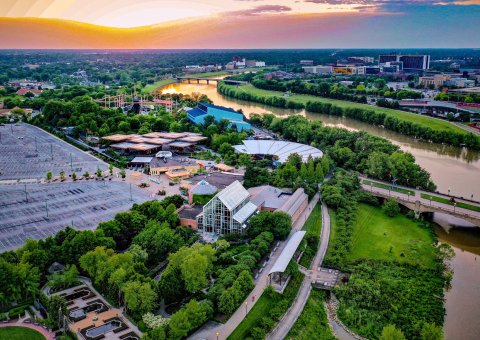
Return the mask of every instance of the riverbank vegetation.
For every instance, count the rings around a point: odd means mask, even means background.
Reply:
[[[415,159],[411,154],[400,151],[399,147],[382,138],[373,136],[365,132],[351,132],[344,129],[323,126],[320,121],[310,121],[300,116],[290,116],[285,119],[276,118],[272,115],[252,115],[251,120],[252,124],[271,130],[285,139],[318,147],[339,167],[367,174],[373,178],[390,181],[392,175],[396,178],[398,184],[413,187],[418,187],[428,190],[434,190],[435,186],[427,172],[415,163]],[[257,180],[261,176],[257,173]]]
[[[330,245],[323,265],[337,268],[349,275],[346,281],[333,290],[340,303],[338,315],[345,325],[363,337],[375,339],[381,336],[383,328],[391,324],[403,332],[407,339],[421,339],[422,330],[426,324],[443,325],[444,315],[443,297],[445,288],[451,278],[451,273],[444,264],[444,260],[452,254],[443,246],[435,247],[435,237],[430,225],[425,222],[413,220],[402,214],[389,218],[382,210],[377,199],[364,192],[359,191],[358,178],[354,178],[343,171],[338,171],[330,182],[322,186],[323,199],[335,211],[332,217]]]
[[[295,109],[305,109],[310,112],[349,117],[374,125],[383,126],[387,129],[420,139],[457,146],[464,145],[473,149],[480,149],[480,138],[446,121],[408,112],[355,103],[351,102],[298,94],[286,95],[281,92],[258,89],[251,85],[233,86],[220,82],[217,88],[220,93],[237,99],[257,102],[277,107]]]

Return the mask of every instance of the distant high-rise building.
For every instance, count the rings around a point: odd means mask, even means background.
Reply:
[[[392,54],[387,55],[379,55],[379,65],[381,66],[387,63],[398,62],[403,62],[403,70],[424,70],[429,69],[430,57],[429,55],[410,55]]]

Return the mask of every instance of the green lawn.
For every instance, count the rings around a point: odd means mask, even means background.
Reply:
[[[441,203],[447,204],[453,206],[454,204],[448,199],[441,197],[440,197],[433,195],[422,193],[421,196],[422,198],[430,200]],[[474,211],[480,212],[480,206],[461,202],[457,202],[457,207],[466,209]]]
[[[312,244],[308,244],[306,249],[300,261],[300,265],[309,268],[313,259],[318,248],[318,243],[320,236],[322,225],[322,219],[321,202],[314,207],[312,212],[304,225],[302,230],[308,231],[306,235],[315,235],[316,241]]]
[[[395,187],[391,188],[391,186],[389,185],[368,180],[363,180],[362,183],[366,185],[371,185],[374,187],[376,187],[389,190],[388,189],[390,188],[390,190],[397,192],[414,196],[415,194],[415,192],[411,190]]]
[[[328,323],[326,311],[324,305],[325,295],[325,291],[316,289],[312,289],[311,293],[302,312],[287,336],[287,339],[298,340],[308,340],[312,339],[325,340],[332,340],[336,339],[332,333]]]
[[[272,331],[276,325],[278,321],[285,313],[292,303],[297,294],[304,277],[304,275],[298,272],[292,276],[290,281],[285,289],[283,294],[273,292],[270,296],[264,292],[254,306],[248,313],[248,314],[227,339],[230,340],[242,340],[251,337],[252,330],[256,334],[255,338],[265,338],[265,335]]]
[[[440,131],[452,131],[457,133],[466,134],[466,131],[449,122],[434,118],[413,113],[364,104],[326,98],[309,95],[292,94],[284,99],[305,104],[309,101],[318,101],[326,103],[330,103],[342,108],[361,108],[370,110],[379,113],[384,113],[396,117],[405,121],[413,122],[425,127]],[[275,96],[282,97],[285,93],[278,91],[274,91],[259,89],[247,84],[236,87],[238,91],[254,94],[258,96],[271,97]]]
[[[10,327],[0,328],[0,339],[11,340],[45,340],[45,337],[40,333],[35,330],[29,328],[16,326],[12,326]]]
[[[332,249],[332,244],[334,244],[334,242],[336,235],[336,214],[335,210],[331,209],[328,209],[329,214],[330,218],[330,232],[329,243],[326,254],[325,253],[325,258],[329,257],[329,254],[331,257]]]
[[[432,245],[433,239],[429,230],[421,227],[414,221],[401,214],[393,218],[386,216],[380,207],[375,207],[364,204],[359,204],[356,222],[353,227],[352,242],[352,248],[348,258],[351,260],[361,259],[388,260],[422,265],[428,267],[433,267],[435,258],[434,249]]]
[[[150,93],[151,93],[157,89],[157,88],[171,84],[176,82],[176,79],[175,79],[169,78],[171,79],[164,79],[151,84],[147,84],[144,88],[142,88],[141,92],[145,94]]]

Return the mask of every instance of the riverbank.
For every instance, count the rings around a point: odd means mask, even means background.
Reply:
[[[151,84],[147,84],[146,86],[142,88],[141,93],[144,94],[149,94],[160,88],[170,84],[172,84],[176,82],[176,79],[170,78],[166,78],[168,79],[163,79],[155,82]]]
[[[341,270],[350,274],[348,283],[339,286],[333,291],[339,300],[338,317],[346,326],[361,336],[368,338],[378,338],[385,326],[393,324],[404,333],[408,339],[418,337],[424,323],[433,323],[439,327],[443,326],[445,312],[443,303],[444,287],[443,267],[438,259],[438,251],[434,245],[435,237],[429,226],[400,214],[393,218],[387,217],[380,207],[359,203],[355,218],[350,230],[346,233],[339,233],[340,229],[350,227],[339,222],[338,214],[333,213],[331,246],[327,255],[333,265],[338,264]],[[339,257],[335,253],[335,248],[348,243],[350,250],[342,261],[338,262]]]
[[[297,94],[287,95],[281,92],[259,89],[251,85],[234,86],[220,82],[217,87],[220,93],[237,99],[253,101],[277,107],[293,109],[303,109],[315,113],[325,113],[331,115],[348,117],[374,125],[380,125],[388,129],[413,137],[435,142],[458,146],[463,145],[473,149],[480,149],[480,138],[447,121],[423,115],[352,102],[317,97],[310,95],[301,95]]]

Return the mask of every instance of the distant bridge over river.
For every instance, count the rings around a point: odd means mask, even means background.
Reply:
[[[441,194],[399,186],[394,186],[390,183],[383,182],[360,177],[362,190],[369,192],[376,197],[389,198],[395,198],[397,202],[415,212],[416,217],[423,213],[432,213],[437,212],[446,214],[460,218],[473,224],[480,228],[480,202],[476,202],[472,200],[468,200]]]
[[[199,85],[201,81],[205,81],[207,85],[208,84],[213,81],[214,82],[224,81],[226,84],[233,85],[239,85],[248,84],[248,82],[246,81],[229,80],[221,78],[211,78],[193,77],[183,76],[181,77],[177,77],[177,82],[186,82],[190,83],[195,82]]]

